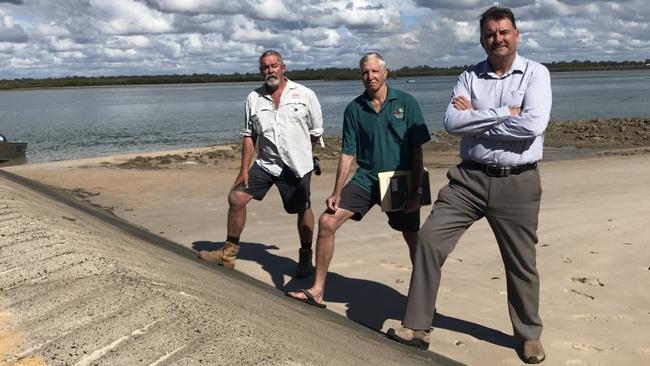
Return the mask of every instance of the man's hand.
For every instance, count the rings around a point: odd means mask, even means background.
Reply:
[[[243,185],[244,188],[248,188],[248,186],[249,176],[248,171],[240,171],[239,175],[236,178],[231,190],[235,188],[240,185]]]
[[[462,111],[467,110],[472,110],[474,109],[470,101],[470,100],[463,96],[460,96],[453,98],[452,103],[454,107],[458,110]]]
[[[341,198],[340,193],[335,192],[330,196],[326,199],[326,205],[328,210],[334,212],[339,208],[339,203]]]
[[[410,194],[409,195],[404,205],[404,213],[409,213],[417,211],[420,207],[420,194],[419,194],[415,191]]]
[[[510,115],[512,116],[516,116],[520,114],[521,112],[521,107],[509,107],[510,111]]]

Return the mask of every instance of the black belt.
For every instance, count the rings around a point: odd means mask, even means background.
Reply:
[[[523,165],[515,166],[505,166],[498,164],[483,164],[479,163],[469,160],[463,160],[460,166],[466,169],[479,170],[483,172],[487,175],[493,177],[506,177],[510,175],[514,175],[519,174],[525,171],[532,170],[537,168],[537,163],[532,163]]]

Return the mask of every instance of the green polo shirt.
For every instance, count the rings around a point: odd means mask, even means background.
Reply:
[[[356,161],[359,167],[351,180],[369,192],[378,191],[378,173],[383,171],[406,170],[411,169],[412,157],[411,150],[429,141],[431,137],[420,108],[414,97],[404,92],[388,87],[387,96],[379,112],[374,111],[370,100],[365,92],[348,104],[344,114],[342,141],[342,153],[356,157]]]

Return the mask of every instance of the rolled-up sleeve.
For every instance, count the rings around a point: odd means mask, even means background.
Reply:
[[[323,123],[323,119],[321,106],[317,97],[314,92],[310,91],[308,94],[309,108],[309,112],[310,116],[309,121],[309,133],[311,136],[318,137],[322,136],[324,132]]]
[[[251,103],[253,103],[251,96],[252,95],[249,95],[246,100],[245,104],[244,105],[244,124],[243,129],[241,133],[242,136],[252,136],[253,127],[252,125],[251,118],[252,114],[251,112],[252,108],[251,107]]]

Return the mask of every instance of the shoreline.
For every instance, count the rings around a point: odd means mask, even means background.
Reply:
[[[566,160],[595,157],[605,154],[616,154],[618,150],[624,153],[630,153],[623,150],[637,149],[639,153],[648,153],[645,148],[650,146],[650,117],[618,117],[614,118],[583,120],[551,121],[546,131],[544,144],[545,152],[544,160]],[[190,147],[171,147],[170,149],[130,152],[123,154],[117,153],[103,156],[72,159],[73,160],[100,159],[110,159],[115,156],[150,157],[158,155],[180,155],[190,151],[206,151],[206,155],[198,160],[212,161],[234,159],[239,161],[241,140],[233,140],[219,144]],[[447,156],[443,163],[450,163],[450,155],[457,154],[459,147],[460,137],[449,135],[444,131],[433,131],[432,140],[423,146],[425,157],[430,152]],[[341,141],[339,135],[326,135],[324,136],[325,148],[317,147],[314,154],[322,160],[338,159]],[[45,161],[30,162],[28,157],[26,160],[0,163],[0,168],[4,167],[24,164],[28,165],[37,164],[63,162],[68,160]],[[433,162],[439,167],[439,162]]]

